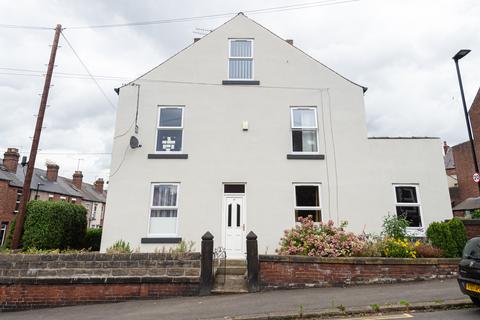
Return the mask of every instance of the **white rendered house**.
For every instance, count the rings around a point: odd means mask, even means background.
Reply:
[[[198,250],[201,236],[208,230],[215,236],[215,245],[226,248],[228,257],[242,257],[245,250],[245,236],[251,230],[257,233],[260,253],[274,253],[284,230],[293,226],[298,216],[312,215],[317,220],[348,221],[350,231],[379,232],[385,215],[405,214],[411,222],[410,232],[421,234],[431,222],[450,218],[451,209],[442,155],[441,140],[434,138],[368,138],[363,96],[366,89],[345,78],[242,14],[238,15],[133,82],[120,88],[107,208],[102,241],[102,251],[121,239],[144,252],[174,245],[181,240],[194,241]],[[136,137],[142,147],[131,148],[130,137]]]

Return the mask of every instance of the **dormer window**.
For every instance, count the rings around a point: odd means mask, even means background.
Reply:
[[[229,39],[229,61],[228,72],[229,80],[253,80],[253,39]]]

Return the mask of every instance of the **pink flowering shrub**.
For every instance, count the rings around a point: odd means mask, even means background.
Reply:
[[[347,223],[343,223],[340,227],[335,227],[333,221],[315,223],[311,215],[306,218],[298,217],[300,224],[289,230],[285,230],[280,242],[280,248],[276,251],[281,255],[303,255],[310,256],[333,257],[351,256],[362,250],[365,245],[365,239],[364,235],[358,236],[353,233],[343,230]]]

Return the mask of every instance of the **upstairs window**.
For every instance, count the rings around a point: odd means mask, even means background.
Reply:
[[[17,192],[15,207],[14,212],[15,214],[18,213],[19,209],[22,196],[22,191],[24,190],[18,189]]]
[[[315,222],[322,222],[320,201],[319,184],[298,184],[294,185],[295,197],[295,220],[298,221],[298,217],[305,217],[311,216]]]
[[[229,47],[229,80],[253,80],[253,40],[249,39],[231,39]]]
[[[159,118],[157,124],[157,131],[156,152],[182,152],[183,132],[183,107],[159,107]]]
[[[318,136],[317,113],[315,107],[291,107],[291,120],[292,142],[292,151],[295,153],[318,153]]]
[[[396,212],[398,217],[404,218],[410,223],[409,227],[418,228],[422,227],[421,209],[420,202],[418,195],[418,186],[414,185],[394,185],[395,192],[396,206]]]
[[[150,212],[149,235],[175,235],[177,226],[178,200],[178,184],[153,184],[152,197]]]

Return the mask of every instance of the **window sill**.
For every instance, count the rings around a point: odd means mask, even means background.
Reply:
[[[148,237],[144,238],[141,238],[141,243],[156,243],[175,244],[180,243],[182,239],[181,237]]]
[[[180,153],[166,153],[162,154],[148,154],[148,159],[188,159],[188,154]]]
[[[256,80],[223,80],[222,83],[222,85],[260,85],[260,81]]]
[[[287,154],[287,159],[294,159],[313,160],[323,160],[325,159],[325,155],[323,154]]]

